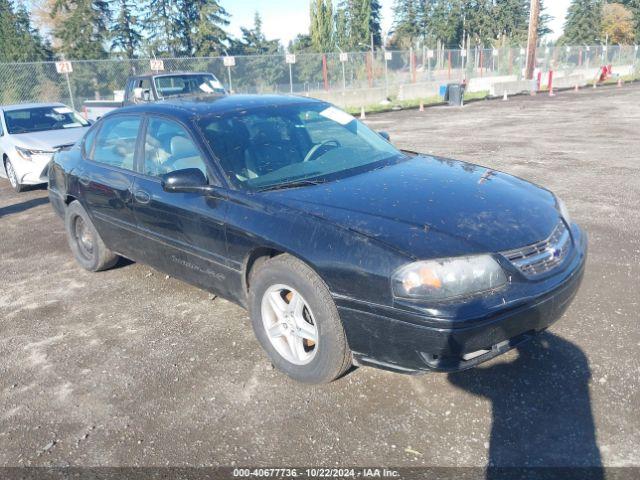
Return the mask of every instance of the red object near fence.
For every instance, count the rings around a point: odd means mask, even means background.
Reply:
[[[324,87],[325,91],[328,91],[329,87],[328,79],[327,58],[325,54],[323,54],[322,59],[322,67],[323,75]]]
[[[554,71],[550,70],[548,76],[548,80],[549,96],[555,96],[554,92],[553,91],[553,72]]]

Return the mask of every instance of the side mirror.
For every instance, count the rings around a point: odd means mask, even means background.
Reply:
[[[161,184],[164,191],[174,193],[186,193],[191,192],[204,193],[208,193],[210,189],[210,186],[205,176],[201,170],[197,168],[186,168],[168,173],[161,176]]]
[[[378,134],[387,141],[390,142],[390,137],[389,133],[388,133],[384,131],[379,131]]]

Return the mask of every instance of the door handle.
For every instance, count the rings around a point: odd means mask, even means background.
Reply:
[[[90,177],[85,174],[80,174],[78,178],[79,181],[82,185],[87,186],[90,184]]]
[[[143,204],[147,204],[149,203],[151,198],[149,193],[143,190],[136,190],[134,194],[134,196],[137,202]]]

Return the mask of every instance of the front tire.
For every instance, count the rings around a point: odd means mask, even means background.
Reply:
[[[5,163],[5,170],[8,178],[13,189],[18,193],[22,192],[25,188],[25,186],[19,183],[17,175],[13,166],[10,160],[6,158]]]
[[[117,262],[119,257],[106,247],[85,210],[78,201],[74,201],[68,205],[65,215],[65,224],[69,246],[77,261],[81,266],[87,270],[94,272],[105,270],[114,266]]]
[[[275,257],[259,266],[251,275],[249,293],[249,310],[256,337],[269,356],[274,366],[297,381],[313,384],[328,383],[340,377],[352,365],[351,354],[337,309],[327,287],[319,276],[309,266],[287,254]]]

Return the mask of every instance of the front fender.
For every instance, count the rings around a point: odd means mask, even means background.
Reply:
[[[274,202],[259,194],[245,194],[234,192],[230,195],[227,222],[227,241],[229,258],[240,269],[244,269],[247,259],[254,252],[261,249],[273,250],[291,254],[306,263],[320,275],[333,295],[356,297],[362,300],[391,305],[392,301],[389,279],[392,271],[411,259],[407,256],[371,238],[300,210]]]

